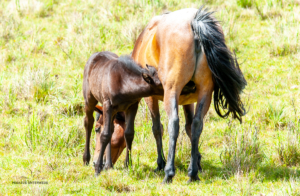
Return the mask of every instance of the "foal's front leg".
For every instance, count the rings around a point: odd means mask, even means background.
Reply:
[[[138,107],[139,102],[136,103],[132,105],[131,105],[125,113],[126,127],[125,134],[126,148],[126,152],[125,167],[128,167],[129,164],[132,164],[132,160],[128,158],[130,157],[131,158],[131,153],[132,142],[134,138],[134,122]]]
[[[103,157],[107,144],[110,142],[112,134],[111,131],[111,127],[113,126],[112,115],[112,108],[109,101],[107,101],[103,103],[103,119],[104,125],[103,130],[100,135],[100,151],[98,159],[95,165],[95,174],[96,176],[102,171],[103,167]]]
[[[105,158],[105,169],[108,169],[113,168],[111,153],[111,139],[107,145],[105,153],[106,157]],[[113,129],[110,131],[111,135],[113,134]],[[111,126],[112,129],[114,126]]]

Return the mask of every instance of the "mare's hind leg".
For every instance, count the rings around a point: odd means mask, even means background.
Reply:
[[[191,154],[191,159],[190,164],[188,170],[188,174],[190,178],[188,182],[196,181],[199,180],[198,173],[198,169],[199,153],[198,149],[199,139],[202,132],[203,126],[203,119],[210,105],[212,92],[210,92],[203,95],[201,95],[197,102],[196,111],[192,124],[191,141],[192,145]]]
[[[169,121],[168,125],[169,139],[169,151],[168,156],[167,163],[165,167],[165,177],[163,181],[163,183],[171,183],[173,178],[175,175],[175,167],[174,163],[175,159],[175,153],[177,140],[179,133],[179,126],[178,105],[178,99],[179,99],[178,95],[180,94],[181,90],[178,92],[171,91],[171,92],[167,90],[164,94],[165,94],[164,101],[165,108],[168,115]],[[168,89],[170,88],[166,88],[164,89]]]
[[[188,136],[189,137],[191,142],[192,142],[191,133],[191,128],[194,116],[194,104],[189,104],[191,105],[183,105],[183,108],[185,116],[186,122],[185,126],[186,132]],[[202,169],[200,164],[201,160],[201,155],[199,151],[198,152],[198,160],[197,164],[199,172],[202,172]]]
[[[100,135],[100,151],[98,159],[95,165],[95,174],[96,176],[102,171],[103,167],[103,158],[104,152],[107,146],[107,145],[111,140],[112,133],[111,132],[111,127],[113,127],[113,122],[112,117],[113,113],[112,108],[110,104],[110,101],[105,101],[103,104],[103,121],[104,123],[103,130]]]
[[[125,113],[126,127],[125,133],[126,147],[126,152],[125,167],[129,167],[127,166],[132,163],[130,157],[131,159],[131,152],[132,142],[134,138],[134,121],[137,111],[139,102],[137,102],[129,107]]]
[[[153,124],[152,128],[153,134],[155,138],[157,147],[157,156],[158,154],[157,161],[157,167],[155,170],[155,171],[159,171],[164,169],[166,163],[165,160],[162,144],[162,131],[163,131],[161,126],[159,109],[158,100],[152,97],[147,97],[149,98],[145,98],[145,100],[151,113],[152,120]]]
[[[93,130],[94,119],[93,115],[94,109],[97,103],[97,100],[92,96],[94,95],[89,94],[85,103],[85,111],[86,115],[84,119],[84,124],[86,132],[86,140],[85,149],[83,157],[83,161],[85,165],[88,165],[91,157],[90,152],[89,145],[90,147],[90,139],[92,128]]]

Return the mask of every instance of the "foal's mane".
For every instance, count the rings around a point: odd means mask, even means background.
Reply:
[[[118,62],[122,64],[129,70],[132,72],[134,72],[135,74],[142,75],[140,74],[147,72],[145,73],[149,73],[149,71],[147,69],[143,68],[138,64],[128,55],[123,55],[118,58]]]

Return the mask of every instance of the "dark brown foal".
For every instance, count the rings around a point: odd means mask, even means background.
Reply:
[[[124,111],[126,118],[126,122],[125,139],[127,148],[126,155],[126,164],[128,165],[131,148],[134,135],[134,121],[140,99],[143,97],[147,97],[153,95],[162,95],[163,91],[162,84],[158,78],[157,71],[154,67],[147,65],[147,68],[143,68],[137,64],[128,56],[123,56],[118,59],[116,54],[109,52],[100,52],[92,55],[89,59],[85,66],[83,84],[83,91],[85,102],[85,108],[86,116],[84,122],[87,138],[83,160],[87,164],[90,160],[90,156],[89,147],[91,131],[93,127],[94,120],[93,113],[95,107],[98,102],[103,103],[103,123],[104,125],[100,135],[100,150],[99,157],[95,165],[95,174],[97,175],[103,170],[103,157],[107,144],[111,141],[111,137],[114,130],[113,120],[117,112]],[[112,167],[110,147],[107,150],[107,157],[108,161],[106,167],[108,168]]]

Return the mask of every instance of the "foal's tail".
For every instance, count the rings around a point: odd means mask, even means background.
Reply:
[[[196,52],[201,52],[199,51],[204,50],[207,60],[210,69],[213,75],[214,85],[214,106],[216,111],[218,115],[224,118],[228,117],[230,113],[241,122],[241,118],[246,112],[243,104],[240,97],[240,94],[245,87],[247,83],[240,69],[237,61],[235,56],[230,52],[225,43],[225,39],[222,31],[218,21],[217,21],[211,16],[214,12],[208,12],[208,9],[203,9],[203,5],[197,12],[196,15],[191,24],[194,33],[195,39],[195,48]],[[221,109],[226,113],[222,114]]]

